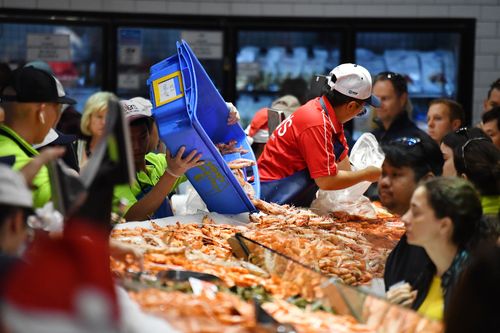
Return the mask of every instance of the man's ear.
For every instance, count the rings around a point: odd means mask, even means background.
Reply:
[[[440,233],[446,238],[450,240],[453,234],[453,230],[454,228],[453,223],[450,217],[445,217],[440,219],[441,224],[440,225]]]
[[[45,124],[45,108],[46,104],[42,103],[36,105],[36,111],[37,117],[40,123]]]
[[[459,129],[461,125],[461,120],[459,119],[454,119],[453,121],[452,119],[451,126],[454,131],[455,131]]]
[[[405,106],[406,103],[408,103],[408,94],[409,93],[406,92],[402,93],[399,97],[399,99],[402,105],[402,107]]]
[[[464,179],[468,180],[468,178],[466,174],[464,173],[462,173],[458,176]]]
[[[435,177],[435,174],[432,172],[430,171],[424,175],[421,179],[421,181],[426,181]]]
[[[11,235],[16,234],[24,230],[25,226],[24,225],[23,214],[21,210],[20,209],[15,211],[11,216],[9,216],[5,222],[7,225],[7,229]]]

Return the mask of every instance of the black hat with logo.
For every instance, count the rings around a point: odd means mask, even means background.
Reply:
[[[72,104],[76,104],[75,100],[66,96],[62,85],[57,78],[43,70],[30,66],[16,69],[12,74],[10,82],[0,90],[0,95],[1,101],[14,101],[22,103],[49,103]]]

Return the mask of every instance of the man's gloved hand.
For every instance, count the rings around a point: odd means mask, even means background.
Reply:
[[[417,296],[417,290],[412,290],[411,285],[407,283],[399,283],[390,287],[386,294],[387,299],[390,303],[397,304],[407,307],[411,307]]]

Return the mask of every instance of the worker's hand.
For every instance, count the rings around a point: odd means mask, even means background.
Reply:
[[[65,152],[66,148],[62,146],[55,146],[53,147],[49,147],[42,149],[40,153],[35,159],[39,157],[43,165],[50,161],[55,160],[63,156]]]
[[[167,166],[167,173],[173,176],[178,177],[182,176],[186,171],[194,167],[200,166],[204,164],[204,161],[200,161],[202,155],[195,150],[191,151],[184,159],[182,157],[186,149],[185,146],[182,146],[174,157],[171,153],[167,148],[166,154]]]
[[[47,147],[42,150],[39,155],[38,155],[31,160],[30,163],[26,164],[20,171],[24,177],[28,185],[31,186],[33,180],[43,166],[49,162],[55,160],[64,155],[65,149],[64,147]]]
[[[412,290],[410,284],[406,283],[401,284],[397,284],[391,287],[386,294],[386,296],[389,302],[394,304],[398,304],[402,306],[409,307],[412,305],[416,298],[417,294],[417,290]]]
[[[230,102],[226,102],[229,112],[228,120],[227,121],[227,125],[232,125],[238,123],[239,119],[240,121],[240,116],[238,111],[235,106],[231,103]]]
[[[366,175],[365,180],[372,182],[377,182],[379,179],[381,175],[381,168],[380,168],[373,166],[368,166],[368,167],[364,169]]]

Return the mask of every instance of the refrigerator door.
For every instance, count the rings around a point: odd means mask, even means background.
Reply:
[[[63,85],[67,95],[77,100],[76,109],[81,112],[88,97],[95,92],[102,90],[103,82],[103,27],[98,25],[35,23],[0,23],[0,45],[9,46],[0,48],[0,59],[14,69],[33,61],[41,60],[50,66],[50,69]]]
[[[388,71],[398,73],[404,76],[407,80],[409,97],[412,105],[412,118],[421,129],[426,130],[426,116],[429,102],[433,99],[444,98],[457,99],[459,57],[460,59],[461,36],[459,32],[358,32],[356,36],[355,58],[357,63],[367,68],[374,78],[380,72]],[[373,129],[373,120],[376,111],[372,110],[372,112],[362,117],[354,118],[354,130],[353,136],[356,140],[362,133]]]
[[[157,27],[153,28],[121,26],[117,28],[116,61],[117,70],[116,75],[117,94],[122,98],[130,98],[138,96],[149,97],[148,87],[146,81],[149,76],[149,68],[169,55],[177,52],[176,42],[183,39],[187,41],[200,61],[218,90],[222,93],[223,75],[223,32],[215,30],[191,30],[179,28],[171,28]]]
[[[257,111],[262,108],[271,106],[272,102],[279,96],[287,93],[295,95],[302,104],[312,96],[308,96],[309,83],[315,74],[326,74],[334,67],[340,63],[341,34],[330,31],[307,31],[245,30],[238,30],[237,36],[236,78],[237,104],[243,126],[248,125]]]

